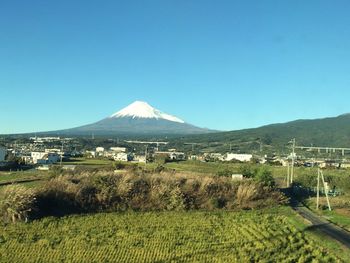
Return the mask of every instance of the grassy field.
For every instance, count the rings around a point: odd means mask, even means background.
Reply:
[[[0,189],[5,184],[11,183],[12,184],[20,183],[25,186],[28,187],[37,187],[41,185],[44,181],[48,179],[50,175],[49,172],[45,171],[29,170],[31,171],[27,171],[5,172],[0,172]],[[27,182],[22,182],[24,181],[29,181]]]
[[[252,211],[231,212],[225,211],[211,212],[197,211],[193,212],[103,213],[88,215],[78,215],[59,218],[50,217],[28,223],[18,223],[5,226],[0,224],[0,262],[191,262],[339,262],[350,262],[349,253],[335,242],[319,234],[307,226],[289,207],[280,207],[275,209]],[[195,173],[199,175],[215,175],[219,171],[227,169],[239,174],[241,164],[229,163],[205,163],[193,161],[176,163],[167,163],[164,167],[182,172]],[[35,171],[0,173],[0,183],[30,178],[49,178],[51,172]],[[324,216],[342,226],[350,226],[350,215],[337,210],[332,212],[320,211]],[[82,165],[88,167],[106,167],[114,162],[106,160],[80,158],[64,164]],[[283,167],[268,166],[281,186],[287,170]],[[315,173],[315,169],[296,167],[296,174],[307,174],[311,176]],[[23,184],[29,187],[37,187],[41,182],[31,182]],[[139,164],[143,167],[154,169],[157,164]],[[341,175],[347,171],[331,171]]]
[[[21,223],[0,228],[0,254],[1,262],[150,262],[269,262],[336,262],[341,261],[335,254],[318,245],[305,234],[305,229],[298,229],[288,217],[276,211],[244,211],[242,212],[170,212],[148,213],[103,213],[92,215],[72,216],[59,219],[53,218],[47,218],[29,223]]]
[[[64,162],[63,161],[63,165],[75,165],[94,166],[98,166],[111,165],[115,162],[114,161],[106,159],[101,159],[83,158],[73,158],[68,161]]]

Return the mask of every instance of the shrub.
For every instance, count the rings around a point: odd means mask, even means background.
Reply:
[[[11,185],[3,188],[0,195],[0,213],[2,217],[4,222],[27,221],[29,213],[33,208],[35,200],[35,194],[32,189],[28,189],[22,186],[18,185]]]
[[[160,174],[137,169],[136,171],[127,170],[122,174],[116,174],[106,171],[86,171],[72,175],[65,175],[52,179],[42,187],[38,193],[37,200],[39,211],[44,215],[61,215],[73,213],[103,211],[124,211],[128,209],[140,211],[152,211],[202,209],[208,210],[217,209],[230,209],[263,206],[269,206],[279,203],[280,196],[272,194],[278,192],[269,185],[269,173],[263,170],[253,179],[247,179],[243,181],[235,181],[230,178],[222,177],[203,176],[199,178],[197,175],[182,174],[164,171]]]
[[[275,186],[275,181],[270,170],[269,170],[264,167],[257,169],[255,173],[254,179],[258,182],[263,184],[264,186],[273,187]]]
[[[173,188],[173,189],[170,193],[169,202],[167,206],[167,209],[170,210],[181,211],[185,209],[184,200],[184,196],[179,186],[177,186]]]
[[[246,182],[239,185],[238,188],[236,196],[236,201],[239,206],[239,207],[246,208],[251,206],[250,203],[252,201],[257,198],[259,193],[257,185],[251,182]]]

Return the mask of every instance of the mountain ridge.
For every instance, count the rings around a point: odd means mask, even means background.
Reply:
[[[309,146],[314,145],[325,147],[345,147],[350,148],[350,114],[343,114],[335,117],[328,117],[316,119],[301,119],[283,123],[270,124],[259,127],[210,134],[210,136],[206,135],[191,135],[186,137],[186,140],[197,143],[207,143],[230,144],[235,150],[235,145],[244,145],[243,149],[247,151],[250,150],[258,150],[260,143],[266,147],[271,147],[275,149],[285,149],[285,147],[292,138],[296,138],[298,146],[299,145]]]

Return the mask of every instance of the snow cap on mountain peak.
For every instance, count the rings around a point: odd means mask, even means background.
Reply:
[[[110,118],[115,118],[130,117],[134,119],[137,118],[147,118],[162,119],[175,122],[184,123],[184,121],[174,116],[164,113],[148,104],[147,102],[140,101],[136,101],[119,111],[110,116]]]

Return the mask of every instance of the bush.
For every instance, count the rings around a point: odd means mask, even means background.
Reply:
[[[257,172],[256,178],[242,181],[235,181],[230,178],[224,177],[199,176],[184,174],[177,174],[172,172],[150,173],[139,169],[135,171],[126,171],[122,174],[116,174],[106,171],[86,171],[74,175],[65,175],[52,179],[42,187],[37,196],[38,208],[42,215],[61,215],[73,213],[104,211],[124,211],[129,209],[137,211],[152,211],[202,209],[208,210],[221,209],[252,208],[280,203],[278,195],[273,195],[277,190],[263,185],[271,186],[269,173],[264,170]]]
[[[275,186],[275,181],[272,175],[271,171],[263,167],[258,169],[257,169],[254,176],[254,179],[258,182],[264,185],[264,186],[273,187]]]
[[[242,165],[239,170],[242,175],[246,178],[252,178],[259,183],[263,184],[264,186],[273,187],[275,186],[275,181],[270,170],[269,170],[265,167],[264,166],[254,167],[251,165]]]
[[[231,177],[234,172],[232,170],[228,169],[224,169],[222,170],[221,170],[217,172],[217,176],[222,177]]]
[[[23,221],[27,221],[29,214],[32,210],[35,202],[35,194],[32,189],[28,189],[22,186],[18,185],[11,185],[3,188],[0,194],[0,213],[5,223],[12,222]]]
[[[259,195],[258,186],[251,182],[246,182],[248,183],[243,183],[239,185],[236,196],[236,201],[239,206],[239,207],[246,208],[251,207],[251,201],[255,200],[258,196]]]

